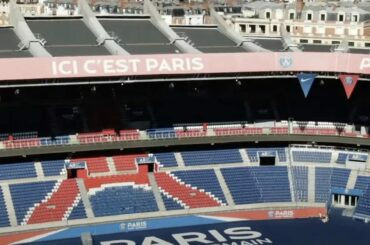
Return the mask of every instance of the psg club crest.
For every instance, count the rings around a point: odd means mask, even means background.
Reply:
[[[293,65],[293,61],[292,57],[288,56],[281,56],[279,60],[280,65],[284,68],[288,68],[292,66]]]
[[[347,76],[345,79],[345,83],[348,85],[351,85],[353,82],[353,78],[351,76]]]

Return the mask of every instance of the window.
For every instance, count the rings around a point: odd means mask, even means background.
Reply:
[[[256,26],[254,25],[250,25],[250,33],[255,33],[256,31]]]
[[[352,21],[354,22],[358,22],[358,15],[352,15]]]
[[[312,20],[312,13],[308,13],[307,16],[307,20]]]
[[[300,43],[306,43],[304,44],[308,43],[308,40],[307,39],[300,39]]]
[[[354,47],[354,42],[348,42],[348,46]]]
[[[240,25],[240,31],[242,32],[246,32],[246,25],[242,25],[244,24]]]
[[[266,27],[264,25],[260,25],[259,27],[262,33],[266,33],[265,32]]]
[[[289,15],[289,19],[292,20],[294,19],[294,13],[290,13]]]
[[[344,20],[344,15],[343,14],[339,14],[339,19],[338,17],[339,22],[343,22]]]
[[[271,13],[269,12],[267,12],[265,13],[266,19],[270,19],[271,15]]]
[[[320,40],[313,40],[313,43],[316,44],[321,44],[323,42]]]
[[[332,41],[332,44],[335,45],[336,45],[340,44],[340,41]]]
[[[286,30],[287,32],[291,32],[291,27],[290,26],[286,26]]]
[[[276,32],[277,32],[277,25],[273,25],[273,30],[271,31]]]
[[[321,21],[325,21],[326,19],[326,15],[324,14],[320,14],[320,19]]]
[[[370,47],[370,43],[366,42],[365,45],[365,47]]]

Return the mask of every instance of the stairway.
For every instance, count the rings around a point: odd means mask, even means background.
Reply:
[[[354,189],[355,185],[357,180],[358,172],[357,170],[351,170],[348,180],[346,187],[346,189]]]
[[[75,179],[71,179],[69,180],[64,180],[56,191],[52,193],[50,197],[45,199],[40,203],[36,205],[27,223],[28,224],[33,224],[49,222],[56,221],[61,221],[65,216],[67,212],[69,207],[71,207],[76,199],[77,195],[79,194],[79,190]]]
[[[155,173],[155,178],[158,186],[162,191],[167,193],[173,197],[173,198],[177,198],[183,202],[187,207],[192,208],[199,208],[210,207],[221,206],[221,203],[210,194],[200,190],[187,184],[181,182],[171,175],[167,173],[163,172]]]

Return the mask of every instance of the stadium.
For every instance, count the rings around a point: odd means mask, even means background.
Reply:
[[[143,9],[132,14],[100,14],[84,0],[71,5],[61,4],[64,11],[78,8],[78,13],[65,16],[49,16],[27,15],[21,12],[21,4],[9,1],[9,25],[0,28],[0,244],[30,244],[133,245],[137,244],[180,245],[216,244],[221,245],[297,244],[366,244],[370,244],[370,162],[369,158],[370,136],[370,63],[369,48],[347,48],[344,42],[332,48],[316,43],[314,49],[308,45],[299,45],[286,33],[279,38],[251,40],[234,31],[214,6],[209,7],[212,24],[198,25],[170,25],[165,22],[153,2],[146,0],[140,5]]]

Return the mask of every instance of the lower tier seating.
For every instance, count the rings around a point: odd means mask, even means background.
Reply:
[[[222,203],[210,193],[208,193],[198,189],[195,187],[184,183],[175,176],[168,173],[162,172],[158,172],[160,173],[155,173],[155,177],[159,188],[161,192],[165,193],[166,195],[175,199],[176,198],[186,205],[186,207],[191,208],[212,207],[217,206],[221,206]]]
[[[114,186],[107,186],[89,191],[90,201],[92,205],[93,211],[96,217],[115,215],[128,214],[151,212],[158,211],[158,208],[152,191],[150,187],[146,185],[145,186],[135,185],[128,185],[125,183],[121,183]]]
[[[6,207],[4,198],[2,189],[0,187],[0,227],[5,227],[10,226],[10,224],[7,209]]]
[[[291,200],[290,188],[287,169],[286,167],[241,167],[237,168],[228,168],[222,169],[222,173],[228,186],[234,200],[235,204],[245,204],[265,202],[290,202]]]
[[[298,202],[307,202],[308,200],[308,167],[304,166],[293,166],[292,169],[292,174],[293,182],[295,193],[295,200]]]
[[[186,204],[184,204],[176,198],[173,198],[169,195],[162,192],[161,191],[161,196],[166,209],[166,210],[170,211],[171,210],[175,210],[184,209],[185,205]]]
[[[177,171],[171,172],[173,175],[177,177],[180,181],[185,183],[197,188],[197,189],[201,189],[213,195],[224,204],[228,204],[227,203],[222,190],[215,173],[214,170],[210,169],[208,170],[195,170],[181,171]]]
[[[76,180],[72,179],[72,180],[38,182],[10,185],[10,189],[17,218],[18,224],[31,224],[67,220],[72,212],[78,205],[81,198],[79,192]],[[84,217],[86,216],[80,213],[77,217]]]

